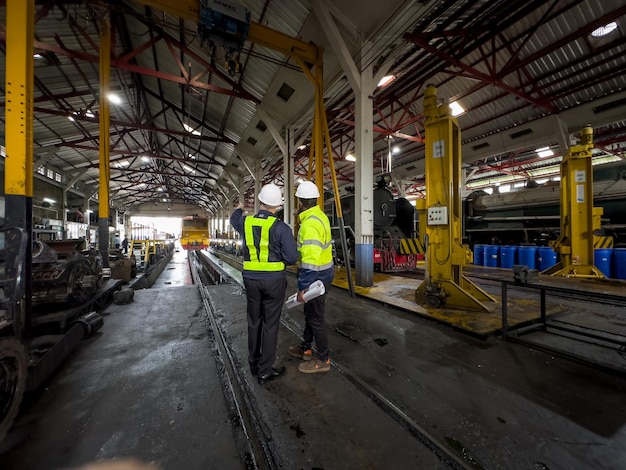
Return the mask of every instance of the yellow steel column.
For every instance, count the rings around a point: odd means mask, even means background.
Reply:
[[[4,189],[5,195],[5,245],[7,249],[5,267],[7,280],[13,279],[17,282],[12,286],[5,286],[5,295],[16,302],[17,310],[10,312],[15,334],[18,338],[22,336],[22,330],[29,327],[31,299],[32,225],[33,166],[33,92],[34,74],[33,59],[34,21],[34,0],[6,1],[6,70],[5,145],[6,149]]]
[[[323,49],[318,47],[315,68],[315,77],[310,71],[303,59],[297,56],[295,58],[303,71],[315,87],[315,104],[312,137],[312,145],[310,150],[308,176],[310,178],[312,171],[311,164],[314,156],[316,181],[320,194],[318,205],[324,211],[324,188],[323,184],[324,172],[323,160],[324,156],[324,141],[329,161],[329,170],[332,182],[337,223],[339,227],[343,253],[347,253],[348,249],[337,179],[334,166],[334,162],[327,117],[325,109],[323,89]],[[351,269],[347,260],[346,271],[350,295],[354,298],[354,290]]]
[[[99,203],[98,207],[99,213],[99,250],[102,257],[103,267],[109,269],[108,253],[109,239],[109,226],[108,222],[109,214],[110,151],[109,146],[110,122],[110,107],[108,98],[110,83],[111,49],[111,28],[108,16],[100,22],[100,42],[99,75],[100,82],[99,93],[99,128],[100,132],[99,145]]]
[[[489,310],[482,302],[495,300],[462,275],[462,268],[471,258],[471,252],[461,244],[461,226],[462,214],[461,191],[461,136],[457,121],[451,116],[449,105],[437,106],[436,88],[428,85],[424,97],[425,133],[426,205],[427,220],[425,232],[426,270],[425,280],[415,292],[416,302],[436,308],[445,304],[473,309]]]
[[[600,217],[603,213],[601,208],[593,208],[593,176],[592,163],[593,131],[591,127],[587,127],[581,130],[581,144],[570,147],[561,164],[561,232],[559,237],[553,244],[560,255],[561,259],[559,263],[544,273],[557,276],[578,277],[604,277],[603,273],[594,266],[594,232],[600,228]]]

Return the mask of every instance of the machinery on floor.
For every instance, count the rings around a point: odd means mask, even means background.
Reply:
[[[425,203],[427,220],[425,230],[426,266],[424,281],[415,292],[415,301],[436,308],[447,305],[469,309],[488,310],[487,302],[494,302],[493,298],[463,275],[462,268],[472,260],[471,251],[461,243],[462,206],[461,201],[461,133],[456,119],[451,116],[450,107],[446,103],[438,107],[436,87],[429,85],[424,93],[425,142],[426,194]]]
[[[92,297],[103,284],[103,272],[102,259],[98,251],[93,248],[87,247],[85,239],[53,240],[43,241],[39,239],[33,240],[32,263],[32,305],[51,303],[68,303],[72,305],[80,305]]]
[[[92,311],[89,303],[63,310],[46,307],[37,311],[31,308],[31,299],[27,299],[25,293],[32,291],[32,304],[55,301],[68,302],[75,304],[94,294],[101,282],[102,265],[98,255],[94,255],[76,240],[68,240],[56,243],[35,240],[31,267],[28,254],[29,236],[22,228],[0,228],[0,441],[4,437],[16,416],[25,391],[37,389],[80,342],[104,325],[100,315]],[[31,283],[32,290],[27,288],[27,283]]]

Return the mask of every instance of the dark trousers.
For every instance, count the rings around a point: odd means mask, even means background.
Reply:
[[[247,304],[248,336],[248,360],[251,371],[263,375],[271,372],[275,356],[280,317],[284,301],[287,283],[286,276],[278,279],[258,280],[243,279],[246,292]]]
[[[321,360],[326,361],[329,355],[327,334],[325,324],[325,305],[326,293],[316,298],[304,303],[305,326],[301,348],[304,350],[310,350],[314,340],[318,356]],[[325,285],[327,293],[330,286],[331,285]]]

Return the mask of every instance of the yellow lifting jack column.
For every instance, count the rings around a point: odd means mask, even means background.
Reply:
[[[572,146],[563,159],[561,165],[561,222],[560,237],[551,244],[560,255],[560,262],[543,273],[558,276],[592,278],[604,278],[604,274],[594,266],[594,243],[606,247],[608,241],[612,246],[612,239],[604,236],[601,230],[601,217],[604,210],[600,207],[593,207],[593,178],[592,163],[593,131],[591,127],[585,127],[581,132],[581,141],[579,145]]]
[[[457,121],[451,116],[448,104],[437,107],[436,87],[430,85],[426,88],[424,99],[425,133],[426,208],[427,220],[424,241],[426,256],[426,269],[424,282],[417,289],[415,295],[416,302],[434,308],[438,308],[445,304],[451,306],[477,310],[489,310],[483,301],[494,302],[492,297],[462,275],[462,266],[471,261],[472,255],[470,250],[461,244],[461,225],[462,215],[461,192],[461,136]]]

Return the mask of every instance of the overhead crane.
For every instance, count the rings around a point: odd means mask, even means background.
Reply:
[[[317,203],[323,210],[324,206],[324,190],[323,186],[324,172],[324,145],[328,156],[329,170],[332,182],[337,216],[344,254],[348,250],[338,185],[335,169],[329,130],[324,102],[323,79],[323,48],[306,42],[254,22],[250,22],[246,26],[242,39],[272,49],[295,59],[302,70],[315,87],[315,104],[307,179],[312,179],[313,167],[315,171],[315,182],[318,187],[320,195]],[[227,4],[232,5],[232,10],[242,9],[242,6],[228,1],[212,2],[202,2],[198,0],[180,0],[176,2],[171,2],[167,0],[136,0],[138,3],[164,11],[176,16],[189,20],[199,25],[207,17],[206,8],[215,2],[215,6]],[[347,269],[348,281],[350,293],[354,296],[351,270]],[[207,24],[202,27],[207,28]]]

